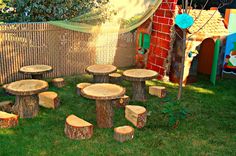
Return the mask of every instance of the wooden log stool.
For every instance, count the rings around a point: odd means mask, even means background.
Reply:
[[[124,142],[130,140],[132,140],[134,136],[134,129],[130,126],[122,126],[114,128],[114,139],[120,142]]]
[[[147,119],[147,112],[145,108],[141,106],[131,105],[127,105],[125,108],[125,118],[132,123],[134,123],[132,124],[138,128],[141,128],[145,126]]]
[[[80,95],[81,94],[81,90],[85,88],[86,87],[91,85],[91,83],[79,83],[78,85],[77,83],[76,89],[77,95]]]
[[[5,84],[3,85],[2,86],[3,91],[4,89],[4,94],[6,95],[10,95],[8,96],[12,95],[8,92],[7,91],[7,86],[10,84]]]
[[[12,101],[4,101],[0,102],[0,111],[11,113],[12,113],[12,108],[14,104]]]
[[[167,92],[165,87],[163,86],[150,86],[149,89],[149,94],[151,95],[158,96],[160,98],[164,98],[165,97]]]
[[[90,123],[82,119],[81,119],[74,115],[71,115],[66,118],[65,128],[64,131],[66,136],[71,139],[76,140],[88,139],[92,137],[93,133],[93,125]]]
[[[112,83],[121,83],[122,81],[122,75],[118,73],[113,73],[109,74],[109,82]]]
[[[56,87],[61,88],[65,86],[65,82],[63,78],[55,78],[52,80],[52,84]]]
[[[0,111],[0,128],[9,128],[14,127],[18,125],[18,116],[14,114],[10,114],[6,112]]]
[[[39,93],[39,105],[47,108],[51,108],[54,109],[59,107],[60,103],[60,101],[57,93],[50,91],[45,92]]]
[[[125,106],[129,104],[130,99],[129,96],[125,95],[120,98],[116,99],[112,101],[114,106],[114,107],[119,108],[125,108]]]

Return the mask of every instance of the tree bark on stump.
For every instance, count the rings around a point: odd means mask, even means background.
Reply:
[[[13,114],[11,114],[4,112],[0,111],[0,128],[9,128],[14,127],[18,125],[18,116]]]
[[[114,112],[112,104],[112,100],[96,100],[96,113],[97,113],[96,115],[98,127],[103,128],[109,128],[113,127],[113,120]]]
[[[18,115],[22,118],[31,118],[35,117],[38,113],[39,109],[39,100],[38,95],[29,95],[25,96],[17,95],[16,98],[15,105],[13,107],[13,112]]]
[[[146,101],[146,88],[145,81],[133,81],[132,84],[132,92],[133,90],[132,100],[137,101],[144,101],[142,102]]]
[[[33,78],[31,79],[39,79],[39,80],[43,79],[43,74],[34,74],[30,76]]]
[[[12,108],[14,104],[12,101],[2,101],[4,102],[0,102],[0,111],[11,113],[12,112]]]
[[[118,84],[116,83],[121,83],[122,81],[122,75],[118,73],[113,73],[109,74],[109,82],[111,83]]]
[[[52,80],[52,84],[57,87],[60,88],[64,87],[65,86],[65,82],[63,78],[56,78]]]
[[[123,108],[127,105],[128,105],[130,100],[129,96],[125,95],[124,96],[118,99],[116,99],[112,100],[113,106],[117,108]]]
[[[82,119],[79,118],[74,115],[69,115],[71,116],[68,116],[65,123],[65,127],[64,131],[66,136],[71,139],[75,140],[79,140],[88,139],[92,137],[93,133],[93,125],[87,122]]]
[[[96,83],[109,83],[109,75],[93,75],[93,82]]]
[[[124,142],[130,140],[132,140],[134,136],[134,129],[130,126],[123,126],[115,128],[114,129],[114,139],[120,142]]]

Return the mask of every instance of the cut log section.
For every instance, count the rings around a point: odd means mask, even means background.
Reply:
[[[57,87],[60,88],[64,87],[65,86],[65,82],[63,78],[55,78],[52,80],[52,84]]]
[[[81,119],[74,115],[71,115],[66,118],[65,128],[64,131],[66,136],[71,139],[76,140],[88,139],[92,137],[93,133],[93,125],[90,123],[82,119]]]
[[[134,136],[134,129],[130,126],[122,126],[114,128],[114,139],[120,142],[124,142],[130,140],[132,140]]]
[[[12,111],[12,106],[15,104],[11,101],[2,101],[4,102],[0,102],[0,111],[11,113]]]
[[[79,83],[79,85],[78,83],[76,87],[77,93],[77,95],[80,95],[81,94],[81,90],[85,88],[86,87],[91,85],[91,83]]]
[[[113,73],[109,74],[109,82],[112,83],[121,83],[122,81],[122,75],[118,73]]]
[[[166,95],[166,88],[162,86],[150,86],[149,89],[149,94],[151,95],[158,96],[160,98],[164,98]]]
[[[2,111],[0,111],[0,128],[9,128],[14,127],[18,125],[18,116],[14,114],[10,114]]]
[[[96,100],[96,110],[97,114],[96,117],[97,123],[99,128],[109,128],[113,127],[113,120],[114,112],[112,104],[112,101],[110,100]]]
[[[55,109],[55,108],[59,107],[60,103],[60,101],[57,93],[49,91],[45,92],[43,92],[38,95],[39,97],[39,105],[44,107],[49,108]]]
[[[125,108],[125,106],[129,104],[130,99],[129,96],[125,95],[123,97],[113,100],[112,101],[113,105],[117,108]]]
[[[36,116],[37,116],[37,115],[39,111],[39,100],[38,95],[24,96],[20,96],[16,95],[16,99],[15,104],[12,108],[13,112],[14,113],[18,115],[22,118],[32,118]]]
[[[138,128],[141,128],[145,126],[147,119],[147,112],[145,108],[141,106],[131,105],[127,105],[125,108],[125,118],[132,123]]]

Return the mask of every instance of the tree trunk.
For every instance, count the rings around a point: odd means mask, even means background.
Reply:
[[[13,107],[13,112],[14,112],[22,118],[31,118],[35,117],[38,113],[39,109],[39,100],[38,95],[34,95],[22,96],[17,95],[16,98],[15,105]]]
[[[32,79],[39,79],[39,80],[43,79],[43,74],[33,74],[35,75],[31,75]]]
[[[139,101],[144,101],[142,102],[146,101],[146,88],[145,81],[133,81],[132,84],[132,92],[133,90],[132,100]]]
[[[93,79],[94,83],[109,83],[109,75],[93,75]]]
[[[96,113],[97,113],[96,115],[98,127],[103,128],[109,128],[113,127],[113,119],[114,113],[112,104],[112,100],[96,100]]]

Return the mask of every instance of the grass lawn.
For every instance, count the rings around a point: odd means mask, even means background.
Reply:
[[[149,113],[147,125],[142,129],[135,128],[135,135],[132,141],[121,143],[116,142],[113,138],[113,129],[101,129],[96,127],[95,101],[77,96],[75,92],[75,87],[77,83],[91,80],[92,77],[86,76],[76,76],[66,78],[67,84],[64,88],[59,89],[55,88],[50,84],[49,90],[55,91],[59,94],[61,101],[61,106],[55,110],[41,108],[38,116],[32,119],[20,119],[18,127],[10,129],[0,129],[0,156],[6,156],[11,155],[15,156],[54,155],[127,155],[193,155],[236,155],[236,79],[226,79],[217,81],[217,84],[214,88],[210,83],[207,77],[199,77],[199,82],[188,86],[184,88],[182,100],[179,107],[185,107],[190,113],[186,119],[180,121],[178,128],[172,129],[168,124],[168,118],[161,113],[167,103],[174,102],[177,94],[177,86],[171,83],[164,83],[160,81],[147,81],[147,85],[163,85],[167,87],[168,93],[167,97],[163,99],[148,95],[148,102],[139,102],[131,101],[130,104],[141,105],[146,107]],[[95,125],[93,137],[89,140],[77,141],[70,140],[64,136],[64,127],[65,119],[69,114],[74,114],[94,124]],[[115,109],[114,126],[131,125],[124,117],[124,110],[120,109]],[[127,87],[127,95],[132,95],[131,90],[131,85],[128,81],[123,81],[122,86]],[[14,99],[14,97],[6,96],[0,89],[0,101]]]

